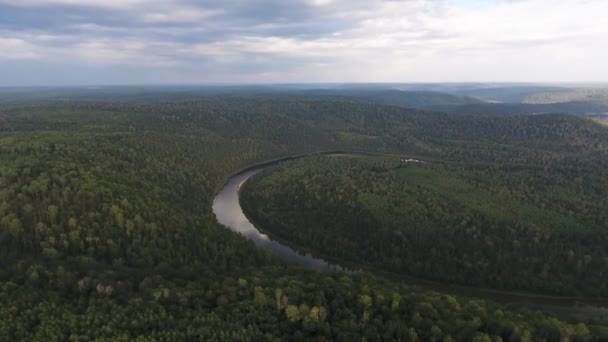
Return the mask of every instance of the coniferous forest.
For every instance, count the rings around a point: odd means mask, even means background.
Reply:
[[[608,201],[608,128],[586,118],[558,114],[497,116],[445,114],[352,101],[341,97],[266,93],[208,93],[194,90],[102,92],[0,95],[0,341],[130,341],[134,340],[247,341],[317,340],[322,341],[608,341],[608,325],[604,319],[556,315],[487,300],[444,293],[376,273],[375,269],[453,284],[555,296],[608,297]],[[214,196],[231,175],[250,164],[285,156],[333,150],[376,152],[381,156],[356,158],[310,157],[282,164],[253,178],[243,189],[241,201],[248,215],[272,236],[327,257],[360,265],[362,272],[319,272],[285,261],[217,223],[211,208]],[[419,156],[425,163],[405,162],[400,156]]]

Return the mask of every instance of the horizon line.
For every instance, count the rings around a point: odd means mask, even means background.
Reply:
[[[220,82],[198,83],[155,83],[95,84],[56,84],[58,85],[46,84],[16,85],[0,85],[0,89],[52,88],[100,88],[123,87],[230,87],[249,86],[254,87],[283,86],[327,85],[473,85],[477,84],[486,85],[576,85],[580,86],[591,85],[604,85],[608,86],[608,81],[440,81],[418,82],[409,82],[405,81],[391,82],[373,81],[367,82],[363,81],[349,82],[330,82],[320,81],[318,82],[235,82]]]

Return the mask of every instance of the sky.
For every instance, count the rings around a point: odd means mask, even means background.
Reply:
[[[608,81],[608,0],[198,0],[0,0],[0,86],[53,85],[203,84],[343,82],[604,82]]]

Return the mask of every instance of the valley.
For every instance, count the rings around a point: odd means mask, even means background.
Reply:
[[[590,120],[565,114],[485,116],[465,116],[350,101],[332,97],[276,93],[175,92],[105,90],[74,92],[21,94],[1,103],[0,174],[0,338],[4,340],[168,339],[241,340],[311,339],[350,340],[362,338],[406,340],[500,338],[508,340],[605,339],[607,332],[603,314],[589,314],[585,304],[566,307],[571,314],[518,304],[514,297],[454,291],[436,285],[494,288],[571,297],[589,297],[603,304],[602,240],[605,233],[604,194],[608,129]],[[226,228],[235,222],[217,219],[213,211],[214,198],[227,183],[237,187],[244,179],[225,183],[240,170],[252,172],[266,161],[306,155],[320,151],[366,151],[365,158],[335,158],[316,156],[284,162],[251,178],[240,193],[245,197],[260,184],[267,184],[269,197],[256,205],[274,205],[274,219],[288,213],[308,221],[306,234],[296,238],[260,222],[264,215],[253,221],[269,233],[268,245],[273,238],[311,248],[317,265],[342,265],[343,260],[362,265],[353,272],[322,272],[302,266],[267,249]],[[530,282],[535,273],[522,266],[511,284],[499,276],[516,266],[497,257],[478,264],[480,255],[493,257],[482,226],[493,225],[509,234],[528,234],[529,228],[511,231],[492,221],[507,220],[522,209],[515,198],[539,211],[524,210],[520,218],[535,225],[556,221],[559,233],[535,232],[540,245],[527,244],[522,235],[519,254],[521,261],[544,267],[535,249],[547,241],[572,244],[573,256],[560,273],[561,249],[554,249],[559,259],[547,258],[550,266],[546,280]],[[445,249],[427,249],[409,256],[391,245],[408,236],[408,230],[392,236],[395,227],[410,227],[409,218],[421,224],[445,223],[445,217],[419,210],[428,204],[454,211],[455,230],[420,229],[419,241],[437,240]],[[459,189],[478,191],[461,211]],[[453,264],[444,257],[465,249],[470,257]],[[387,204],[417,201],[420,193],[432,201],[415,206]],[[424,157],[427,163],[406,163],[392,156]],[[433,272],[440,264],[454,268],[441,279]],[[491,241],[498,251],[508,251],[507,247],[497,234]],[[490,201],[496,194],[510,211],[503,212]],[[448,187],[454,197],[443,198],[433,186]],[[335,233],[318,235],[320,227],[339,228]],[[228,218],[244,225],[243,217],[228,212]],[[282,198],[276,188],[301,197]],[[402,216],[395,208],[410,208],[412,215]],[[350,234],[342,229],[367,221]],[[571,242],[558,239],[562,233],[574,236]],[[593,243],[578,245],[578,239],[588,239]],[[579,273],[567,274],[581,262]],[[578,286],[571,277],[587,279]],[[310,233],[315,235],[315,245],[308,244]],[[234,205],[238,193],[232,192],[229,197]],[[370,244],[358,245],[365,235]],[[499,189],[512,186],[512,194]],[[552,191],[543,190],[549,180]],[[340,224],[326,225],[329,218]],[[435,279],[429,284],[418,278]],[[321,202],[324,210],[313,209]]]

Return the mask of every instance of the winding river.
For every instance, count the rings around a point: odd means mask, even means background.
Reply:
[[[250,240],[260,247],[271,250],[283,258],[297,263],[307,268],[323,271],[347,271],[345,267],[332,263],[308,253],[301,253],[290,247],[273,240],[267,235],[260,232],[248,219],[243,212],[239,202],[239,191],[242,185],[252,177],[266,169],[283,161],[301,158],[310,155],[297,155],[253,165],[232,176],[214,198],[213,211],[219,223]],[[498,302],[505,305],[543,311],[563,317],[581,317],[600,320],[608,320],[608,299],[600,299],[545,296],[523,293],[450,285],[401,275],[397,275],[385,272],[374,272],[381,276],[401,280],[408,284],[455,295],[472,298],[480,298]],[[372,154],[355,152],[324,152],[320,154],[332,156],[363,156]]]

